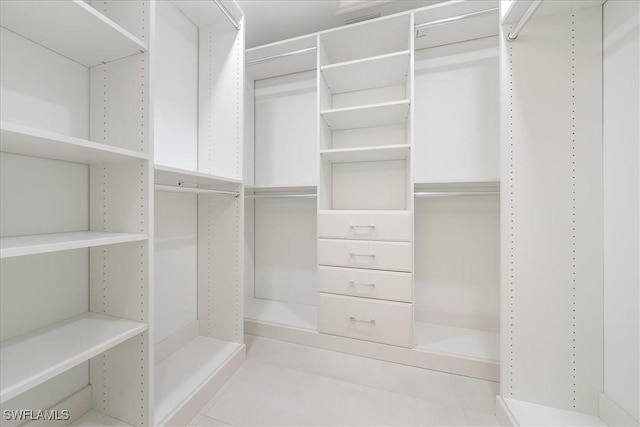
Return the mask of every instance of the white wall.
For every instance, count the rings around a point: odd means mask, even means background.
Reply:
[[[557,15],[532,19],[515,43],[501,41],[502,117],[501,153],[502,158],[501,203],[501,395],[538,404],[597,415],[599,393],[603,390],[602,225],[602,9],[598,6]]]
[[[639,40],[640,2],[609,0],[604,6],[604,219],[604,390],[605,394],[636,419],[640,421],[640,268],[640,157],[639,143],[640,139],[640,44]]]

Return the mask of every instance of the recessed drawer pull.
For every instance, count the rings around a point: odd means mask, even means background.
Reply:
[[[360,283],[352,281],[349,281],[349,285],[352,286],[362,286],[375,287],[375,283]]]
[[[373,229],[377,227],[374,225],[361,225],[351,224],[350,223],[349,228],[353,229],[356,228],[369,228]]]
[[[355,257],[357,256],[362,257],[369,257],[373,258],[377,255],[373,254],[369,254],[361,253],[350,252],[350,256]]]
[[[367,320],[361,320],[357,319],[353,316],[350,316],[350,321],[363,323],[374,324],[376,323],[375,319]]]

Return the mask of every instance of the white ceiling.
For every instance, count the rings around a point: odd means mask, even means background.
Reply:
[[[379,13],[383,16],[425,6],[443,1],[442,0],[330,0],[236,0],[246,15],[246,47],[249,48],[307,34],[345,25],[346,21],[358,17]]]

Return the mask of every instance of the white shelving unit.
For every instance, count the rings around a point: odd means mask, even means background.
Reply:
[[[361,161],[381,161],[403,159],[408,159],[410,155],[410,145],[406,144],[404,145],[396,145],[369,147],[364,147],[341,149],[320,150],[321,159],[333,163],[347,163]]]
[[[320,111],[322,116],[332,131],[349,129],[391,125],[396,124],[403,124],[407,119],[410,106],[410,100],[402,100],[375,104],[324,110]]]

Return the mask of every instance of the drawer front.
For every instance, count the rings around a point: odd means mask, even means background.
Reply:
[[[376,300],[361,298],[324,294],[320,293],[318,326],[319,332],[329,334],[393,345],[407,347],[412,347],[412,304]]]
[[[318,234],[320,238],[356,239],[371,240],[405,241],[411,242],[413,238],[413,218],[410,213],[394,214],[349,213],[335,212],[322,212],[318,214]]]
[[[412,272],[413,262],[413,252],[411,243],[399,242],[382,242],[346,240],[318,239],[318,261],[319,265],[397,271]]]
[[[318,267],[318,284],[320,292],[378,299],[408,302],[412,302],[413,296],[413,273],[379,271],[334,267]]]

